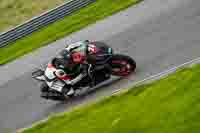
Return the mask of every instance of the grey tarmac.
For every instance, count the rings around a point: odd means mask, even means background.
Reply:
[[[95,100],[101,97],[110,95],[113,91],[121,88],[123,89],[137,81],[144,79],[144,78],[188,61],[200,56],[200,0],[144,0],[143,2],[126,10],[116,14],[71,35],[67,37],[52,43],[52,44],[37,50],[15,61],[0,67],[0,133],[9,128],[12,132],[16,129],[25,127],[54,113],[60,112],[71,109],[75,106]],[[113,47],[117,52],[129,55],[135,59],[137,63],[137,68],[136,73],[125,79],[121,80],[100,88],[96,91],[86,96],[72,100],[64,104],[45,100],[40,98],[40,93],[36,81],[31,79],[31,73],[35,68],[43,66],[49,59],[55,55],[56,51],[62,48],[66,42],[70,43],[78,41],[84,39],[103,40]]]

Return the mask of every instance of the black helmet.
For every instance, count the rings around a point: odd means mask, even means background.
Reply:
[[[56,58],[60,60],[62,63],[64,67],[68,67],[72,62],[72,60],[71,55],[69,51],[64,49],[65,50],[62,50]]]
[[[59,65],[58,66],[62,65],[60,66],[64,68],[64,69],[67,74],[72,74],[72,75],[76,73],[79,73],[80,71],[81,65],[76,63],[75,64],[72,58],[71,52],[67,51],[69,50],[63,49],[65,50],[62,50],[56,58],[57,58],[59,63],[58,63]]]
[[[65,60],[70,60],[71,56],[70,52],[69,51],[64,49],[65,50],[63,50],[59,53],[58,58],[67,59]]]

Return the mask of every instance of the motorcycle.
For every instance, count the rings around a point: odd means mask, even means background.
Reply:
[[[92,46],[89,47],[91,51],[96,51],[94,55],[93,55],[88,59],[92,67],[88,67],[88,76],[82,80],[77,84],[72,87],[76,90],[74,96],[77,96],[81,94],[81,92],[88,92],[88,91],[91,87],[91,82],[93,85],[92,87],[96,86],[105,81],[110,79],[111,76],[116,76],[123,77],[127,76],[136,70],[136,62],[130,57],[126,55],[118,54],[113,53],[113,49],[106,44],[102,42],[94,42],[93,41]],[[70,75],[66,75],[63,70],[61,77],[57,77],[55,73],[56,69],[50,62],[45,69],[46,70],[39,69],[33,72],[32,74],[32,78],[42,82],[40,86],[41,92],[41,97],[47,99],[55,100],[60,101],[64,101],[71,97],[67,97],[59,91],[62,90],[65,86],[65,89],[69,89],[67,84],[62,80],[65,79],[69,79],[70,81]]]

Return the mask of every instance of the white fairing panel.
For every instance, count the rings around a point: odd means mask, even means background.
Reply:
[[[61,92],[63,87],[65,86],[65,83],[62,82],[58,80],[50,82],[46,81],[46,82],[49,87],[54,90]],[[50,79],[52,79],[56,78],[56,75],[53,73],[55,73],[57,69],[53,67],[47,67],[45,71],[45,76]]]
[[[43,81],[45,80],[45,78],[42,74],[42,76],[35,77],[35,79],[37,79]]]
[[[54,68],[49,68],[47,67],[45,71],[45,76],[49,78],[50,79],[54,79],[56,76],[55,77],[54,72],[57,70]]]

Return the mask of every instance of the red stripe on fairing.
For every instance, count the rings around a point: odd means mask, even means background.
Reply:
[[[56,68],[53,66],[54,65],[50,63],[46,66],[49,68]]]
[[[68,80],[72,79],[68,76],[61,76],[63,77],[58,77],[59,79],[64,80]]]

